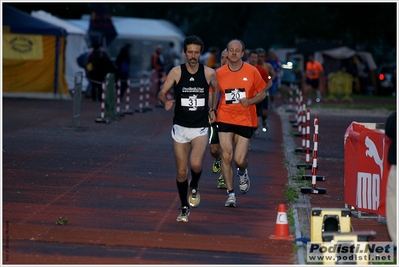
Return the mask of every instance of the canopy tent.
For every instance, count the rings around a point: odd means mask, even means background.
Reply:
[[[165,50],[169,47],[168,43],[173,42],[176,50],[181,51],[182,47],[182,43],[185,37],[184,35],[175,25],[168,21],[160,19],[149,19],[112,16],[111,19],[118,34],[107,49],[108,52],[111,58],[116,58],[121,48],[127,43],[131,44],[130,54],[131,58],[130,69],[130,78],[136,78],[152,69],[150,63],[151,55],[155,50],[155,46],[158,44],[162,44]],[[89,28],[90,16],[84,14],[80,20],[72,19],[65,20],[68,22],[78,27],[87,31]]]
[[[75,86],[75,75],[77,72],[84,71],[77,63],[77,59],[79,56],[81,54],[88,51],[87,36],[87,32],[77,27],[42,10],[37,11],[32,11],[31,16],[54,25],[64,28],[67,32],[66,42],[65,59],[65,75],[69,90],[73,90]],[[83,79],[83,84],[82,88],[86,88],[88,84],[87,79]]]
[[[338,61],[345,60],[352,58],[354,56],[359,56],[364,60],[366,61],[370,70],[376,70],[376,64],[373,57],[370,52],[361,51],[357,51],[352,49],[345,46],[342,46],[326,50],[316,51],[314,55],[315,60],[319,61],[322,65],[325,61],[323,56],[325,55],[329,57]]]
[[[32,17],[28,14],[3,3],[3,95],[14,97],[53,98],[58,98],[65,99],[69,98],[69,93],[64,73],[65,69],[65,54],[66,31],[62,28]]]
[[[314,54],[314,58],[322,64],[324,68],[326,75],[333,73],[338,71],[349,62],[354,63],[352,59],[354,57],[356,57],[356,62],[359,62],[359,58],[366,63],[372,87],[376,88],[377,84],[376,75],[376,71],[377,67],[373,57],[371,53],[364,51],[357,51],[352,49],[345,46],[341,46],[335,48],[324,50],[316,51]]]
[[[356,56],[366,62],[369,72],[370,81],[372,86],[376,87],[376,64],[371,53],[364,51],[357,51],[348,47],[340,45],[336,43],[320,42],[305,42],[289,48],[281,48],[275,49],[277,56],[282,60],[286,58],[286,53],[289,52],[293,53],[292,57],[297,60],[301,71],[305,73],[305,66],[309,55],[313,55],[314,59],[320,62],[323,66],[325,75],[321,75],[320,88],[321,92],[326,92],[327,83],[324,79],[324,76],[327,78],[329,74],[340,70],[342,66],[346,66],[352,59],[352,57]],[[303,78],[302,87],[306,86]]]

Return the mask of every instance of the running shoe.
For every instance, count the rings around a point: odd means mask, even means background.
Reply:
[[[317,103],[320,103],[321,101],[321,92],[319,91],[315,92],[317,93],[316,100]]]
[[[267,132],[268,130],[268,125],[266,120],[263,120],[262,122],[263,126],[262,130],[263,132]]]
[[[221,170],[221,162],[222,161],[218,160],[215,159],[213,163],[212,168],[213,173],[219,173]]]
[[[242,176],[238,174],[238,170],[240,169],[237,169],[237,175],[239,179],[239,185],[241,193],[244,194],[249,191],[250,187],[250,181],[249,177],[247,173],[247,169],[245,169],[245,173]]]
[[[176,222],[188,222],[188,218],[190,214],[190,210],[188,206],[184,206],[180,208],[180,213],[176,220],[178,221]]]
[[[191,207],[196,208],[200,203],[200,194],[198,188],[197,189],[193,188],[189,188],[192,190],[190,192],[189,203]]]
[[[225,189],[226,187],[226,185],[223,175],[220,175],[218,179],[218,183],[217,188],[220,189]]]
[[[228,197],[225,203],[225,207],[236,207],[236,198],[235,193],[230,193],[228,196]]]

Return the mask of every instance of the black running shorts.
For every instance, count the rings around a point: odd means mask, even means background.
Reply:
[[[217,131],[220,132],[232,132],[246,138],[250,139],[253,135],[254,132],[254,128],[246,126],[242,126],[230,124],[219,122],[216,123]]]

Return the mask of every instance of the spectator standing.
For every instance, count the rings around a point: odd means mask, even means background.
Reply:
[[[112,62],[105,51],[102,50],[99,43],[94,43],[92,52],[89,55],[87,59],[86,66],[87,73],[91,84],[91,96],[93,101],[101,101],[102,89],[102,83],[106,77],[107,73],[115,73],[115,68]]]
[[[309,55],[308,60],[306,64],[306,86],[307,84],[304,94],[304,100],[307,101],[307,105],[310,106],[312,103],[311,95],[312,91],[316,91],[316,102],[320,102],[321,100],[321,93],[319,89],[319,85],[320,77],[324,70],[322,66],[319,62],[314,59],[313,55]]]
[[[228,197],[225,203],[225,207],[236,207],[236,196],[234,190],[232,161],[234,160],[237,169],[237,173],[241,193],[246,194],[250,188],[250,182],[247,170],[247,155],[249,147],[249,142],[257,125],[256,104],[260,102],[266,97],[265,90],[266,84],[255,67],[241,60],[244,55],[245,44],[240,40],[234,39],[227,44],[228,58],[228,63],[220,68],[216,70],[220,92],[222,93],[217,114],[217,125],[222,153],[222,173],[226,183]]]
[[[165,62],[162,54],[163,50],[163,46],[160,44],[158,44],[155,49],[151,57],[151,64],[153,72],[155,72],[154,83],[156,87],[157,91],[157,95],[160,91],[161,87],[163,83],[163,76],[165,73]]]
[[[215,70],[199,63],[199,58],[204,46],[202,40],[198,37],[194,35],[186,38],[183,44],[183,49],[187,62],[173,68],[169,73],[163,87],[157,97],[167,111],[174,107],[173,126],[171,132],[172,137],[174,141],[174,150],[177,168],[177,173],[176,182],[181,204],[180,213],[177,218],[177,222],[188,222],[188,218],[190,213],[190,207],[196,208],[200,202],[200,196],[198,184],[202,173],[203,157],[207,146],[208,136],[209,124],[215,122],[216,118],[216,112],[217,96],[219,92]],[[172,87],[174,87],[175,99],[168,100],[167,94]],[[188,180],[188,164],[190,165],[192,178],[189,185]],[[187,198],[187,193],[190,185],[189,200]],[[213,93],[210,93],[210,85],[213,89]]]
[[[130,44],[126,44],[125,46],[121,48],[115,62],[116,64],[116,69],[117,71],[116,76],[116,80],[117,82],[119,78],[120,80],[121,84],[120,91],[120,95],[122,99],[123,97],[127,87],[127,79],[129,78],[130,64],[131,60],[130,55],[130,50],[131,46]]]
[[[180,62],[180,53],[178,53],[174,47],[174,42],[169,42],[169,50],[164,53],[165,67],[166,74],[168,74],[172,68],[176,66],[176,60],[179,60]]]
[[[281,90],[283,99],[283,103],[286,104],[289,96],[289,90],[291,90],[296,80],[296,76],[298,71],[298,65],[295,59],[292,58],[292,52],[291,54],[290,52],[286,54],[286,58],[282,63],[282,69],[281,86]]]

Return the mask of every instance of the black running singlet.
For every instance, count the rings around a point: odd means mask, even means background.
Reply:
[[[209,126],[208,111],[208,107],[209,85],[206,80],[203,64],[199,64],[198,70],[195,74],[191,74],[188,72],[185,64],[180,64],[181,72],[181,77],[174,89],[175,109],[175,114],[173,119],[173,123],[185,127],[195,128],[200,127],[205,127]]]

